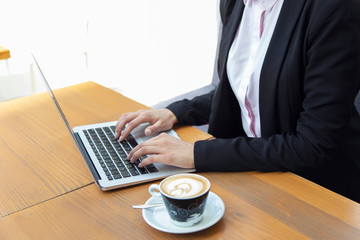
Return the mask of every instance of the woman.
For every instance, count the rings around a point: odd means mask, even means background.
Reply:
[[[133,161],[142,155],[153,154],[142,162],[140,167],[155,162],[188,168],[195,167],[197,171],[291,171],[360,203],[360,189],[357,185],[360,181],[360,117],[354,106],[354,100],[359,90],[360,82],[360,26],[359,1],[353,0],[221,0],[220,5],[222,31],[218,53],[218,71],[220,82],[215,91],[195,98],[174,103],[162,110],[147,110],[121,115],[117,125],[117,136],[121,140],[128,135],[130,131],[141,123],[149,122],[150,126],[144,131],[146,135],[172,128],[174,124],[202,125],[209,122],[209,132],[217,139],[197,142],[190,144],[163,134],[139,145],[131,153],[129,158]]]

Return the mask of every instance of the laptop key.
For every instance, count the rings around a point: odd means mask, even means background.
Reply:
[[[139,165],[141,161],[138,159],[133,163],[137,166]]]
[[[111,129],[114,133],[116,129],[116,126],[110,126]]]
[[[128,161],[127,161],[123,163],[125,164],[125,165],[128,169],[134,167],[134,165]]]
[[[140,175],[138,171],[133,167],[134,168],[130,168],[129,170],[132,176],[135,176]]]
[[[109,170],[112,171],[117,171],[117,167],[116,169],[115,165],[109,165],[111,166],[107,165],[109,166]]]
[[[131,176],[127,170],[122,171],[120,172],[122,176],[126,178],[126,177],[130,177]]]
[[[152,164],[150,164],[146,166],[147,170],[151,173],[156,172],[158,172],[157,168]]]
[[[119,171],[126,171],[127,169],[123,166],[118,166]]]
[[[147,174],[148,172],[145,167],[141,168],[139,167],[138,169],[141,174]]]
[[[126,141],[122,141],[121,144],[127,153],[130,153],[131,149],[129,145]]]
[[[132,148],[135,148],[138,144],[132,135],[127,135],[129,136],[125,139],[128,141]]]
[[[111,171],[110,171],[113,176],[116,175],[120,174],[119,173],[117,170],[113,170]]]
[[[115,174],[117,175],[113,175],[114,179],[121,179],[122,178],[120,174]]]

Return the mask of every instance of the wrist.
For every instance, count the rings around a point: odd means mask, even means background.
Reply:
[[[172,111],[168,109],[164,109],[166,112],[167,110],[168,119],[170,123],[174,126],[178,121],[177,117],[176,116]]]

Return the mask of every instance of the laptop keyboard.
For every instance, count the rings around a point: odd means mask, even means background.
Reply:
[[[152,173],[158,171],[154,165],[150,164],[141,168],[137,166],[146,156],[140,158],[133,164],[126,158],[130,152],[137,144],[137,143],[133,136],[130,134],[124,141],[120,142],[114,137],[115,130],[115,126],[111,126],[109,127],[104,127],[86,130],[83,131],[93,150],[102,168],[106,175],[109,180],[113,180],[135,176]]]

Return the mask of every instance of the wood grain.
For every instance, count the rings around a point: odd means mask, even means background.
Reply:
[[[291,173],[283,173],[279,172],[268,174],[263,174],[259,172],[251,172],[252,175],[295,197],[300,200],[322,211],[327,213],[336,218],[341,219],[348,224],[356,228],[360,229],[360,211],[359,204],[334,192],[328,190],[319,185],[311,183],[310,181],[306,181],[301,177]]]
[[[94,182],[61,118],[56,109],[48,93],[40,94],[14,100],[0,104],[0,172],[0,179],[1,183],[0,188],[0,216],[4,216],[87,185]],[[90,82],[53,91],[60,104],[72,127],[79,125],[116,120],[122,113],[136,110],[147,107],[109,89],[94,83]],[[184,140],[192,142],[210,137],[209,135],[191,127],[179,127],[177,131]]]
[[[211,190],[223,199],[226,208],[224,217],[215,225],[203,231],[189,234],[170,234],[159,231],[146,224],[142,217],[141,210],[132,209],[131,204],[144,203],[149,197],[148,188],[151,182],[108,192],[101,192],[94,183],[52,103],[47,94],[41,94],[0,104],[0,198],[0,239],[162,239],[352,239],[360,239],[360,204],[352,201],[291,173],[266,173],[254,172],[232,173],[199,173],[211,181]],[[55,91],[72,126],[115,120],[124,112],[133,111],[146,107],[115,92],[91,82]],[[212,136],[191,127],[177,127],[176,132],[185,140],[191,142],[201,139],[208,139]],[[80,172],[74,177],[74,166]]]
[[[0,219],[0,239],[10,239],[15,234],[21,239],[168,239],[307,239],[359,239],[360,229],[347,222],[346,215],[342,218],[333,216],[334,209],[320,209],[314,206],[312,202],[306,202],[292,195],[285,189],[278,188],[274,185],[260,179],[260,175],[271,178],[273,183],[282,181],[284,177],[292,175],[288,173],[280,174],[272,173],[253,173],[199,173],[211,181],[211,190],[223,199],[226,208],[224,217],[215,225],[203,231],[189,234],[171,234],[162,232],[152,228],[142,219],[141,210],[132,209],[131,205],[137,203],[144,203],[150,196],[148,192],[149,183],[108,192],[102,192],[93,184],[26,209]],[[304,195],[308,194],[315,190],[318,186],[300,178],[308,188],[304,189]],[[347,207],[357,212],[360,208],[359,204],[347,202]],[[324,194],[322,201],[326,200],[328,190],[320,189]],[[339,199],[335,198],[331,201],[341,203],[341,195]],[[344,208],[340,204],[337,209]]]
[[[334,217],[332,213],[344,208],[339,204],[335,210],[330,208],[322,209],[313,206],[314,199],[310,202],[306,202],[287,192],[252,175],[252,173],[227,173],[225,177],[224,175],[213,174],[208,178],[224,188],[228,187],[228,190],[237,196],[262,212],[266,213],[273,218],[290,227],[300,233],[312,239],[357,239],[360,235],[360,230],[352,224],[348,223],[341,218]],[[305,187],[307,182],[309,189],[303,188],[299,189],[305,196],[316,189],[317,185],[311,183],[304,179],[302,179]],[[269,175],[268,177],[273,178],[273,182],[281,182],[281,178],[277,178],[279,175],[272,173],[257,173],[260,175]],[[359,204],[352,202],[348,206],[355,212],[359,210]],[[326,200],[328,190],[322,188],[323,195],[321,198],[322,202]],[[290,173],[286,173],[286,176],[293,175]]]
[[[70,136],[64,126],[47,95],[37,95],[0,104],[0,150],[1,154],[0,161],[0,179],[1,183],[0,188],[0,216],[3,216],[46,200],[83,186],[93,182]]]
[[[225,194],[221,197],[236,200],[234,205],[227,206],[226,213],[223,219],[213,227],[199,233],[176,235],[161,232],[148,226],[142,218],[141,210],[131,209],[131,204],[144,202],[149,196],[148,190],[149,183],[138,186],[106,193],[101,192],[93,185],[78,190],[22,211],[0,221],[0,239],[9,239],[15,232],[23,239],[161,239],[165,238],[176,239],[236,239],[247,238],[278,239],[282,237],[293,236],[298,239],[304,236],[265,213],[259,211],[230,192],[223,190]],[[274,231],[279,231],[278,236],[273,235]],[[12,225],[12,230],[6,227]],[[221,191],[218,187],[214,190]],[[242,208],[246,209],[245,213]]]

